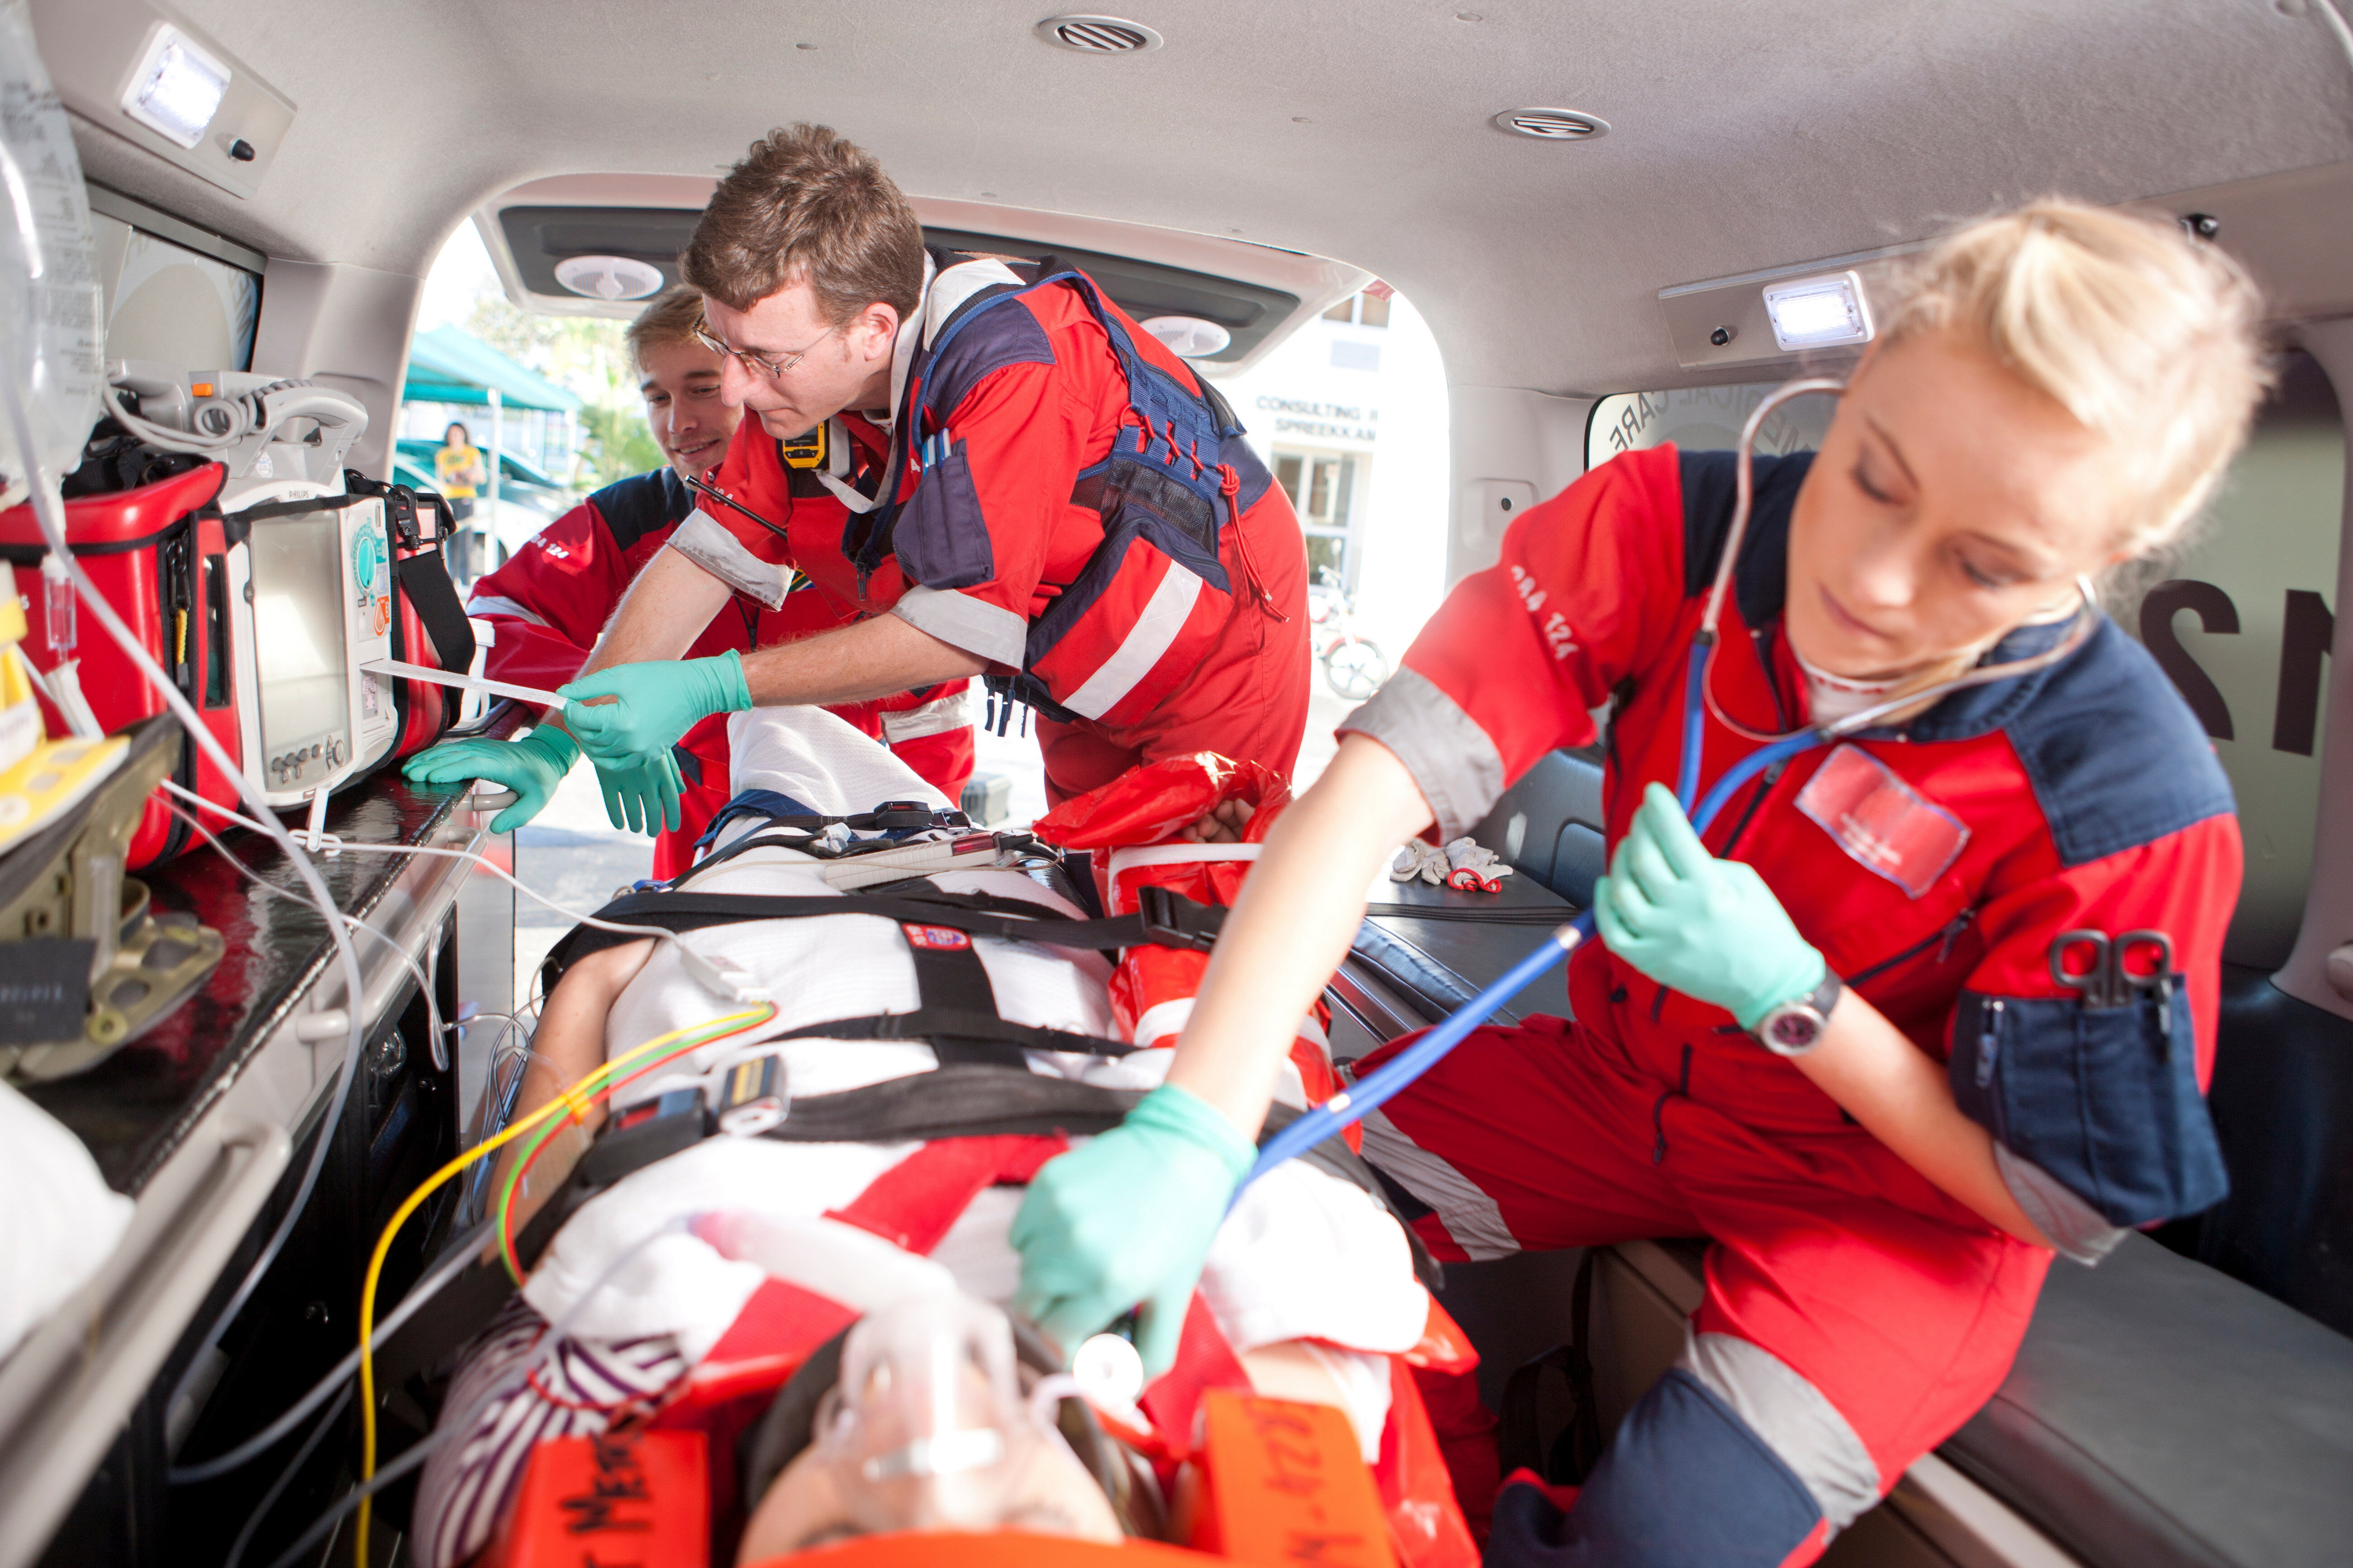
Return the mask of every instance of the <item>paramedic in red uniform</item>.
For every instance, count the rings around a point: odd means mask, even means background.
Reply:
[[[1367,881],[1403,837],[1463,834],[1549,749],[1594,740],[1588,710],[1617,698],[1609,740],[1609,872],[1594,894],[1600,937],[1570,960],[1574,1017],[1482,1029],[1366,1121],[1365,1154],[1413,1199],[1432,1251],[1456,1260],[1670,1236],[1709,1236],[1705,1293],[1676,1365],[1636,1404],[1580,1491],[1507,1482],[1494,1497],[1489,1563],[1765,1567],[1806,1562],[1981,1405],[2006,1374],[2054,1251],[2090,1265],[2133,1226],[2209,1207],[2227,1185],[2200,1093],[2211,1068],[2222,940],[2241,880],[2241,845],[2228,783],[2199,724],[2147,653],[2094,611],[2086,639],[2055,663],[1942,696],[1759,775],[1700,838],[1675,803],[1687,658],[1733,507],[1733,458],[1663,448],[1620,456],[1511,526],[1499,563],[1460,583],[1385,689],[1347,721],[1335,762],[1274,829],[1223,933],[1165,1086],[1117,1129],[1040,1172],[1012,1235],[1025,1259],[1018,1306],[1063,1344],[1187,1285],[1251,1149],[1291,1026],[1347,949]],[[2258,303],[2232,264],[2162,221],[2051,201],[1967,227],[1927,255],[1888,306],[1819,452],[1756,463],[1757,509],[1734,574],[1703,744],[1703,788],[1762,743],[1727,725],[1770,736],[2066,644],[2079,577],[2165,551],[2198,512],[2242,438],[2264,378],[2253,335]],[[2062,984],[2052,966],[2061,933],[2090,931],[2131,943],[2122,1005]],[[1487,1502],[1468,1459],[1455,1468],[1470,1512]],[[1467,1401],[1453,1411],[1458,1436],[1482,1425]],[[1773,1014],[1779,1055],[1753,1033]],[[2071,977],[2097,956],[2075,941]]]
[[[704,501],[639,575],[581,679],[568,688],[565,722],[593,758],[611,767],[655,766],[680,735],[707,715],[758,705],[850,702],[983,673],[1038,716],[1049,797],[1058,803],[1146,761],[1207,750],[1259,762],[1287,776],[1303,737],[1309,680],[1303,540],[1295,516],[1216,395],[1163,345],[1081,281],[1039,283],[999,260],[926,251],[913,210],[871,157],[823,127],[799,126],[768,135],[720,184],[681,263],[686,279],[704,293],[708,342],[725,352],[722,396],[751,412],[714,481],[729,499]],[[852,626],[752,655],[680,659],[733,594],[771,600],[786,563],[846,597],[862,618]],[[788,492],[775,440],[825,429],[822,508]]]
[[[575,677],[634,578],[693,510],[694,496],[683,480],[702,475],[724,458],[742,411],[720,396],[720,357],[696,340],[702,299],[691,288],[673,287],[653,300],[628,330],[649,429],[668,465],[604,488],[543,531],[501,568],[474,584],[467,612],[495,627],[483,673],[494,679],[550,689]],[[975,739],[964,679],[866,702],[837,705],[829,710],[880,740],[952,801],[959,799],[975,766]],[[680,821],[656,837],[652,875],[667,879],[687,869],[695,843],[727,797],[728,737],[723,715],[694,725],[679,742]],[[707,626],[690,650],[700,657],[776,645],[854,621],[849,604],[803,577],[776,609],[741,597]],[[431,752],[412,766],[413,777],[472,776],[451,768],[500,769],[502,782],[528,796],[526,818],[545,804],[542,785],[563,770],[533,752],[477,741],[462,757]],[[616,827],[650,826],[664,815],[613,788],[607,791]]]

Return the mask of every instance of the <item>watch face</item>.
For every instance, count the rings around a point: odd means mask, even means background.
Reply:
[[[1778,1012],[1766,1020],[1762,1033],[1765,1043],[1772,1048],[1786,1053],[1800,1052],[1814,1045],[1821,1033],[1822,1021],[1809,1009],[1791,1008]]]

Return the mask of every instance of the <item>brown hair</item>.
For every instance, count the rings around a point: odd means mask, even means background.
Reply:
[[[681,259],[681,275],[694,289],[734,310],[744,310],[795,282],[807,280],[828,322],[844,325],[874,302],[889,303],[904,321],[920,305],[923,264],[923,231],[910,204],[871,155],[825,126],[798,124],[771,132],[720,182]]]
[[[670,287],[655,297],[626,330],[625,337],[633,363],[642,372],[645,353],[649,348],[698,342],[695,333],[702,315],[702,295],[699,289],[683,284]]]

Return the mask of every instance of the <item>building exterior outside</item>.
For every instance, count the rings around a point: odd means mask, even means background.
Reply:
[[[1301,329],[1246,374],[1219,381],[1219,388],[1249,430],[1249,441],[1293,500],[1306,535],[1312,583],[1340,588],[1353,599],[1356,631],[1377,641],[1393,663],[1443,595],[1449,487],[1448,401],[1442,361],[1426,322],[1403,297],[1377,283]]]

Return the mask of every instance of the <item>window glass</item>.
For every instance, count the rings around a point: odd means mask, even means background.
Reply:
[[[2345,437],[2337,400],[2322,368],[2307,355],[2293,353],[2275,361],[2280,382],[2191,549],[2113,605],[2117,620],[2158,657],[2204,722],[2234,787],[2246,852],[2244,888],[2226,946],[2228,961],[2268,970],[2285,962],[2301,923],[2320,798],[2320,755],[2343,503]]]
[[[1337,303],[1322,314],[1324,320],[1345,322],[1352,322],[1356,299],[1352,297]]]
[[[1290,497],[1306,536],[1311,584],[1354,591],[1350,576],[1355,562],[1350,544],[1355,536],[1356,494],[1368,459],[1362,454],[1309,451],[1277,447],[1273,455],[1273,469],[1277,481]]]
[[[1645,449],[1671,442],[1683,450],[1734,450],[1743,424],[1766,395],[1782,383],[1776,381],[1718,386],[1612,395],[1598,401],[1588,421],[1588,468],[1625,451]],[[1759,430],[1757,450],[1769,456],[1815,448],[1825,433],[1836,404],[1828,396],[1804,396],[1778,407]]]
[[[109,214],[92,211],[91,221],[106,319],[105,357],[153,361],[181,370],[250,370],[261,290],[259,275],[149,233]]]
[[[1386,328],[1389,322],[1390,301],[1388,295],[1368,291],[1360,297],[1359,324],[1366,327]]]

